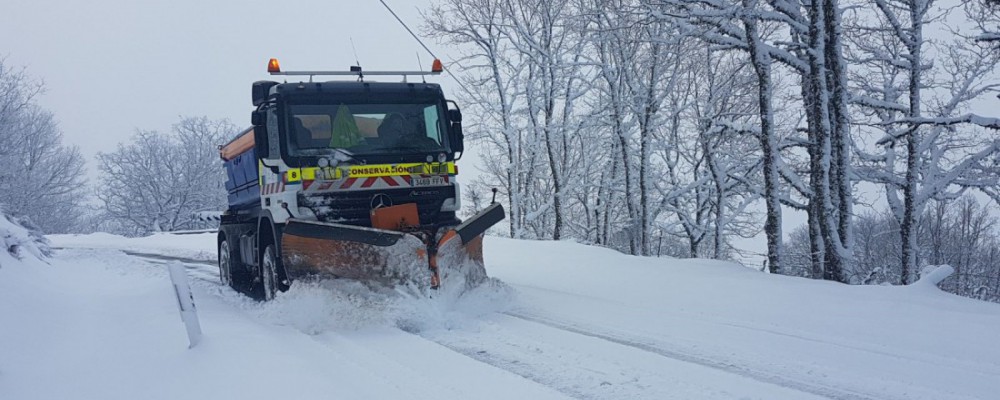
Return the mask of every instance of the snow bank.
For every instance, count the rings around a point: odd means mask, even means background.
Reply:
[[[9,216],[0,209],[0,247],[0,267],[18,263],[29,264],[37,264],[44,263],[44,259],[51,255],[48,241],[38,230],[33,228],[29,221],[22,220]]]
[[[913,283],[913,285],[935,287],[955,272],[954,268],[949,265],[940,265],[936,266],[932,265],[923,268],[921,275],[918,281]]]
[[[757,272],[732,263],[696,259],[676,260],[629,256],[605,249],[562,242],[537,242],[490,238],[485,243],[487,271],[517,290],[518,300],[512,314],[582,331],[697,359],[737,366],[740,370],[767,372],[762,378],[790,377],[817,387],[835,388],[826,397],[852,399],[851,393],[865,393],[860,398],[899,399],[942,399],[995,398],[1000,385],[1000,346],[994,345],[1000,328],[1000,305],[961,297],[939,290],[933,283],[950,272],[946,266],[925,274],[922,284],[906,286],[858,286]]]

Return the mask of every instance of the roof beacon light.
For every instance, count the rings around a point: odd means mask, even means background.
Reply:
[[[280,72],[280,68],[278,60],[275,58],[271,58],[268,63],[267,70],[267,72],[272,73],[276,73]]]
[[[435,59],[430,72],[424,71],[362,71],[361,66],[351,66],[349,71],[281,71],[277,58],[271,58],[268,64],[268,71],[270,75],[301,76],[309,76],[311,82],[313,76],[336,76],[351,75],[360,77],[373,76],[386,76],[391,75],[404,76],[404,82],[406,76],[439,75],[443,70],[443,66],[440,60]]]

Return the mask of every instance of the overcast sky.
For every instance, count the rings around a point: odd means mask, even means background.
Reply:
[[[249,126],[251,82],[271,78],[266,72],[267,59],[277,57],[285,70],[346,69],[354,63],[351,38],[364,69],[416,70],[418,48],[426,70],[433,61],[377,0],[341,1],[201,1],[195,0],[149,1],[113,0],[83,1],[23,0],[6,3],[0,17],[0,56],[6,55],[8,65],[27,67],[30,74],[45,81],[47,90],[39,103],[54,113],[68,142],[80,146],[93,172],[96,152],[113,150],[116,144],[129,138],[137,128],[166,130],[182,116],[206,115],[211,118],[229,118],[239,126]],[[417,7],[426,7],[430,0],[386,0],[414,30],[422,23]],[[436,77],[448,90],[449,78]],[[431,47],[443,56],[446,49]]]

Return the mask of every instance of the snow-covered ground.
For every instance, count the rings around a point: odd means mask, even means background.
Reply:
[[[0,399],[163,398],[389,398],[798,399],[995,399],[1000,391],[1000,306],[946,294],[929,285],[861,287],[764,274],[724,262],[633,257],[569,242],[529,242],[490,237],[485,242],[488,272],[499,280],[462,296],[446,289],[431,298],[372,292],[348,282],[298,284],[269,304],[257,303],[217,284],[213,233],[128,239],[105,234],[49,237],[58,251],[48,264],[0,266]],[[149,254],[182,258],[193,281],[204,337],[202,344],[189,350],[163,260]]]

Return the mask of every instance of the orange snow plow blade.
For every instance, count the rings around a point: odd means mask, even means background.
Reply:
[[[415,236],[400,232],[330,223],[310,221],[290,220],[286,225],[282,237],[282,260],[287,276],[293,280],[311,276],[327,278],[342,278],[378,282],[390,285],[403,280],[416,281],[430,285],[430,275],[424,242]]]
[[[438,244],[436,257],[431,259],[438,274],[438,282],[444,281],[450,284],[464,284],[468,288],[477,286],[487,279],[484,262],[482,247],[483,234],[478,235],[464,245],[454,230],[449,230],[441,239]]]
[[[288,221],[282,234],[281,256],[288,278],[293,280],[311,277],[341,278],[392,285],[413,283],[418,287],[436,288],[444,282],[454,281],[457,285],[461,279],[469,287],[476,286],[487,278],[483,261],[482,240],[484,231],[504,218],[503,209],[499,204],[494,204],[456,227],[441,229],[437,232],[415,231],[400,231],[294,219]],[[399,224],[402,229],[408,224]]]

